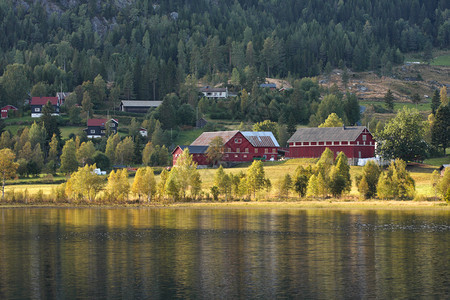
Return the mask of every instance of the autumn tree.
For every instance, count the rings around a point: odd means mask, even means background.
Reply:
[[[118,134],[115,134],[108,137],[107,142],[105,153],[106,155],[109,159],[111,163],[115,162],[116,154],[116,148],[120,141],[120,138]]]
[[[307,196],[306,195],[308,183],[310,178],[313,174],[314,173],[311,166],[307,166],[309,167],[305,168],[302,166],[298,166],[295,171],[294,175],[293,184],[294,189],[298,194],[301,197]]]
[[[362,198],[367,199],[374,198],[376,194],[377,189],[377,185],[381,171],[380,167],[376,163],[372,161],[368,161],[363,168],[363,172],[361,176],[356,176],[356,185],[360,194]]]
[[[87,141],[89,142],[83,142],[77,150],[76,152],[76,156],[79,163],[83,166],[85,165],[93,162],[93,157],[95,153],[95,147],[92,141]]]
[[[0,150],[0,173],[2,177],[2,200],[4,200],[6,180],[12,178],[16,175],[16,172],[18,167],[18,163],[14,162],[15,158],[15,155],[10,149],[7,148]]]
[[[182,198],[185,200],[188,192],[193,197],[197,196],[199,184],[201,187],[201,180],[197,168],[197,163],[193,161],[192,155],[189,153],[189,149],[187,147],[178,158],[176,163],[174,167],[171,172],[175,172],[170,175],[168,180],[172,180],[178,185]]]
[[[98,193],[102,188],[104,184],[104,178],[94,173],[94,170],[96,167],[95,163],[94,165],[88,165],[79,168],[76,172],[72,173],[71,177],[67,182],[66,189],[66,193],[68,197],[76,200],[80,199],[84,199],[92,202],[95,198]]]
[[[380,199],[413,199],[415,192],[415,183],[409,173],[406,169],[406,162],[400,159],[399,159],[391,163],[387,170],[380,175],[377,185],[377,194]]]
[[[132,162],[134,149],[134,145],[131,137],[128,136],[123,140],[117,144],[115,156],[116,160],[115,159],[116,163],[125,164],[129,164]]]
[[[105,189],[108,197],[114,201],[122,200],[123,201],[127,199],[130,188],[130,185],[128,181],[128,174],[127,169],[123,168],[125,169],[120,169],[116,171],[111,171],[108,177],[107,185]]]
[[[71,173],[77,170],[78,166],[78,162],[76,156],[76,149],[75,142],[71,139],[69,139],[64,146],[62,150],[60,172],[67,174]]]
[[[246,177],[248,194],[253,196],[254,199],[256,197],[256,193],[261,190],[268,184],[268,180],[265,176],[265,174],[262,162],[259,160],[255,160],[252,164],[247,170]]]
[[[139,199],[144,195],[149,203],[155,196],[156,191],[157,187],[155,178],[153,170],[151,167],[146,167],[144,168],[139,168],[136,173],[131,189],[134,194],[138,195]]]
[[[326,127],[342,127],[344,124],[341,118],[338,117],[335,113],[331,113],[327,118],[324,123],[321,124],[317,127],[321,128]]]
[[[224,143],[222,137],[218,136],[217,136],[210,141],[209,146],[206,151],[208,160],[213,163],[214,166],[222,159],[224,150]]]
[[[220,166],[217,170],[214,177],[214,184],[218,189],[219,194],[225,195],[225,201],[227,201],[229,196],[231,195],[231,191],[232,185],[231,179],[229,175],[225,173],[222,166]]]

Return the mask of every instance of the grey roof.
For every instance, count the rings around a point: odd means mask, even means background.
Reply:
[[[314,142],[337,141],[355,141],[358,137],[366,128],[365,126],[355,126],[351,127],[335,127],[313,128],[302,128],[298,129],[288,141],[288,143],[295,142]]]
[[[235,136],[239,131],[235,130],[236,131],[227,131],[207,132],[203,132],[195,141],[191,143],[191,146],[209,146],[210,142],[216,137],[221,137],[223,141],[224,144],[228,142],[231,138]]]
[[[258,132],[248,131],[245,131],[241,132],[248,141],[255,147],[280,147],[279,144],[274,136],[272,132]]]
[[[128,107],[158,107],[162,102],[163,101],[158,101],[140,100],[122,100],[121,103],[123,106]]]
[[[196,146],[180,145],[182,146],[178,146],[184,151],[187,147],[188,149],[190,154],[201,154],[206,153],[207,150],[209,146]]]
[[[204,88],[200,88],[200,92],[226,92],[227,90],[227,88],[216,88],[206,87],[202,87]]]

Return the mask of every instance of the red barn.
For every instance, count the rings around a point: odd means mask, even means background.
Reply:
[[[12,110],[16,111],[19,109],[12,105],[7,105],[1,108],[1,118],[3,119],[8,118],[8,114],[9,110]]]
[[[269,159],[276,159],[278,151],[279,145],[272,133],[273,132],[251,132],[229,131],[221,131],[217,132],[203,132],[190,146],[209,146],[210,142],[216,137],[221,137],[224,143],[224,153],[222,161],[229,162],[240,162],[251,161],[255,158],[264,160]]]
[[[375,157],[375,141],[372,135],[365,126],[342,127],[312,128],[299,128],[288,141],[289,145],[289,157],[294,158],[316,158],[320,157],[324,150],[328,148],[334,152],[336,156],[339,152],[343,152],[349,159],[349,164],[356,164],[359,158]]]
[[[198,166],[207,166],[209,163],[207,156],[206,151],[208,148],[208,146],[178,146],[172,151],[173,161],[173,165],[175,165],[178,158],[187,147],[189,151],[189,152],[193,157],[193,161],[195,161],[196,162]]]

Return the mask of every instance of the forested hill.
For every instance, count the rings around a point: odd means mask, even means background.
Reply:
[[[123,97],[142,99],[163,98],[167,93],[178,91],[179,83],[184,82],[187,74],[210,81],[225,81],[234,68],[240,75],[241,86],[250,87],[257,80],[264,77],[313,76],[332,68],[346,66],[354,71],[371,69],[387,73],[392,65],[402,62],[403,54],[412,51],[423,51],[427,57],[433,47],[449,49],[450,43],[450,0],[440,0],[239,0],[231,1],[209,0],[165,0],[161,1],[139,0],[93,0],[85,1],[67,0],[21,1],[0,0],[0,74],[14,73],[13,80],[2,78],[0,90],[1,102],[18,100],[38,83],[50,94],[61,89],[70,91],[87,80],[92,81],[99,74],[107,81],[115,83]],[[11,87],[11,82],[21,83]]]

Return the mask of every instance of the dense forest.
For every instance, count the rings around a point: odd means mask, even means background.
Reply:
[[[234,70],[239,88],[251,89],[254,83],[266,77],[299,77],[314,76],[335,67],[348,67],[355,71],[370,69],[388,73],[392,65],[402,62],[403,54],[412,51],[424,51],[426,56],[433,47],[448,48],[450,44],[450,3],[445,0],[311,0],[307,1],[289,0],[256,0],[222,1],[212,0],[130,1],[68,1],[64,0],[42,1],[23,1],[1,0],[0,5],[1,34],[0,47],[1,101],[16,104],[36,87],[36,91],[53,95],[57,90],[73,91],[76,87],[101,75],[103,80],[110,83],[107,96],[131,99],[163,99],[165,95],[174,92],[178,93],[188,73],[206,83],[227,82]]]

